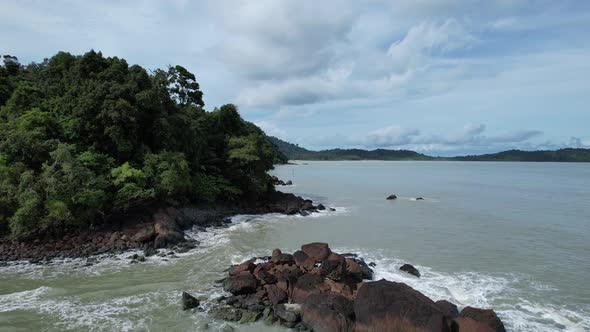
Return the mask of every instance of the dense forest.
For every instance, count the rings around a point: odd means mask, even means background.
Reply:
[[[275,137],[270,136],[270,140],[289,160],[426,160],[441,161],[445,160],[450,161],[454,160],[459,161],[519,161],[542,162],[590,162],[590,149],[573,148],[569,148],[552,151],[548,150],[534,151],[510,150],[492,154],[474,155],[451,157],[433,157],[412,151],[406,150],[396,150],[378,149],[374,150],[352,149],[335,149],[316,151],[311,151],[294,144],[286,142]]]
[[[0,68],[0,234],[20,235],[38,231],[90,226],[97,221],[107,219],[110,214],[123,212],[130,208],[167,201],[184,203],[205,201],[209,202],[256,198],[273,189],[267,171],[276,163],[285,163],[287,159],[258,127],[242,119],[234,105],[228,104],[208,112],[204,108],[203,95],[194,75],[179,65],[151,71],[117,57],[105,57],[99,52],[91,51],[81,56],[61,52],[40,63],[20,64],[16,57],[5,55]]]

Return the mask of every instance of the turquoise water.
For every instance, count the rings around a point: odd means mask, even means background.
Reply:
[[[205,313],[182,312],[179,308],[179,291],[186,290],[210,299],[223,293],[212,284],[228,265],[256,255],[266,254],[275,247],[291,251],[309,241],[326,241],[337,251],[358,252],[368,260],[377,262],[376,275],[380,278],[405,282],[434,299],[448,299],[461,306],[470,305],[494,308],[511,331],[590,331],[590,169],[590,164],[450,162],[309,162],[305,165],[280,165],[273,173],[285,180],[292,179],[296,185],[280,189],[294,192],[336,208],[335,212],[324,212],[307,217],[274,215],[235,217],[231,228],[186,234],[201,241],[200,247],[175,259],[150,258],[145,264],[129,265],[125,255],[104,259],[94,266],[84,267],[85,260],[75,260],[42,267],[26,264],[0,267],[0,331],[31,330],[60,331],[107,331],[116,330],[139,331],[186,331],[203,330],[206,323],[213,332],[227,323],[211,321]],[[396,270],[405,261],[419,268],[424,277],[417,279]],[[232,325],[239,331],[280,331],[280,328],[255,325]],[[384,200],[391,193],[399,198],[393,202]]]

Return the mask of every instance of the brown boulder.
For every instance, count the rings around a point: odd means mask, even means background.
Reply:
[[[432,300],[421,293],[402,283],[391,282],[383,279],[379,281],[364,283],[357,292],[354,307],[356,322],[355,331],[448,331],[447,320]]]
[[[471,318],[489,327],[496,332],[506,332],[505,328],[502,322],[494,311],[490,309],[482,309],[470,307],[466,307],[460,312],[459,317]]]
[[[365,262],[361,260],[352,258],[346,258],[346,271],[348,275],[352,277],[359,282],[365,279],[372,279],[373,275],[373,272]]]
[[[456,305],[448,301],[444,300],[440,300],[435,302],[436,305],[441,311],[445,316],[451,319],[458,317],[459,314],[458,309]]]
[[[277,282],[277,277],[273,274],[268,271],[274,266],[272,263],[261,263],[256,266],[253,273],[255,277],[259,280],[262,285],[267,284],[273,284]]]
[[[327,243],[322,243],[317,242],[313,243],[306,244],[301,247],[301,250],[316,262],[321,262],[326,259],[327,259],[331,252],[331,251]]]
[[[161,248],[172,245],[176,244],[184,240],[184,236],[182,231],[178,224],[176,223],[175,218],[164,212],[156,212],[152,217],[154,224],[154,228],[156,235],[154,242],[154,248]],[[176,211],[175,209],[171,209],[171,211]]]
[[[346,262],[344,257],[334,253],[331,253],[327,259],[323,261],[320,267],[320,273],[323,277],[337,281],[343,280],[346,275]]]
[[[354,309],[352,301],[340,295],[329,293],[324,294],[313,294],[308,297],[303,304],[302,309],[302,320],[305,326],[311,330],[317,332],[325,332],[352,331],[353,326],[352,321],[354,317]]]
[[[299,277],[295,283],[293,287],[291,297],[294,303],[303,303],[310,295],[325,292],[330,290],[329,286],[325,284],[323,279],[321,276],[309,273],[306,273]]]
[[[235,295],[245,294],[252,293],[256,292],[257,286],[257,281],[255,277],[251,274],[242,272],[243,273],[233,276],[231,276],[225,280],[224,285],[224,289],[229,292]]]
[[[265,285],[264,288],[267,294],[267,296],[271,304],[274,305],[281,303],[287,302],[288,298],[287,293],[276,285]]]
[[[229,271],[229,275],[232,276],[240,274],[240,273],[245,271],[252,272],[256,267],[252,260],[248,260],[240,264],[232,266]]]
[[[455,330],[459,332],[494,332],[494,330],[488,326],[471,318],[465,317],[459,317],[454,320]]]
[[[302,268],[307,271],[311,271],[314,267],[315,265],[315,261],[309,257],[306,253],[300,250],[297,251],[293,253],[293,258],[295,262],[296,265]]]

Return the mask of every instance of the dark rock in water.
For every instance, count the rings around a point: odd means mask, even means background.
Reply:
[[[506,332],[505,328],[502,322],[494,311],[490,309],[481,309],[470,307],[466,307],[460,312],[459,317],[470,318],[487,326],[496,332]]]
[[[451,319],[458,317],[459,313],[458,309],[456,305],[448,301],[444,300],[440,300],[435,302],[436,306],[442,311],[445,316]]]
[[[329,208],[329,210],[333,212],[334,211],[336,211],[336,209],[334,208]]]
[[[388,200],[393,200],[397,199],[397,196],[393,194],[389,196],[385,199]]]
[[[182,296],[182,304],[183,310],[187,310],[192,309],[198,307],[200,303],[199,300],[194,297],[188,293],[183,291]]]
[[[419,271],[413,266],[409,264],[404,264],[398,269],[400,270],[413,275],[419,278],[421,275]]]
[[[421,197],[417,197],[414,199],[418,201],[419,200],[423,200],[425,199]]]
[[[289,186],[287,185],[293,185],[293,182],[291,180],[287,180],[289,181],[285,182],[285,185]]]
[[[156,235],[154,242],[154,248],[163,248],[167,246],[173,245],[184,241],[184,236],[180,227],[176,222],[174,216],[180,213],[175,209],[171,208],[166,211],[161,211],[156,213],[152,216],[154,223],[154,228]]]
[[[310,214],[308,211],[304,210],[303,210],[298,213],[302,216],[309,216]]]
[[[224,289],[229,292],[235,295],[252,293],[256,291],[257,285],[257,279],[253,275],[249,273],[244,273],[246,274],[242,274],[231,276],[224,281]]]
[[[324,205],[320,203],[321,204],[318,204],[316,208],[321,211],[321,210],[325,210],[326,208]]]
[[[311,243],[301,246],[301,250],[316,262],[321,262],[326,259],[327,259],[331,252],[327,243],[314,242],[316,243]]]
[[[334,253],[331,253],[328,259],[324,260],[321,265],[320,270],[321,275],[326,278],[337,281],[343,280],[346,274],[346,262],[344,257]]]
[[[446,319],[434,302],[421,293],[402,283],[390,282],[383,279],[379,281],[364,283],[358,291],[354,304],[354,309],[356,321],[355,331],[446,331],[449,327]]]
[[[293,256],[289,254],[286,254],[280,253],[276,255],[275,256],[273,252],[273,256],[271,256],[271,260],[270,261],[275,264],[293,264],[294,262]]]
[[[368,265],[371,267],[376,267],[377,264],[373,262],[370,262]]]
[[[316,294],[309,296],[303,304],[302,309],[302,320],[305,325],[313,331],[348,331],[352,330],[354,314],[354,309],[352,301],[340,295],[331,293],[327,294]]]

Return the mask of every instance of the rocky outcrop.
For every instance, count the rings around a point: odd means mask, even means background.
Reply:
[[[293,184],[294,183],[290,180],[286,181],[286,182],[282,180],[275,176],[272,176],[271,179],[273,185],[277,186],[288,186]]]
[[[501,322],[492,310],[465,308],[459,315],[454,304],[445,300],[435,302],[406,284],[382,280],[371,282],[373,272],[368,264],[354,254],[340,254],[333,252],[326,243],[317,242],[304,245],[291,255],[275,249],[269,257],[252,259],[231,267],[224,282],[224,289],[232,295],[224,298],[218,306],[209,311],[212,316],[220,319],[251,322],[262,318],[268,325],[278,323],[290,328],[318,331],[452,331],[504,331]]]

